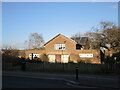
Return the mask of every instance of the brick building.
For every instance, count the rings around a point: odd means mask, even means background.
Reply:
[[[31,53],[33,53],[34,58],[35,56],[40,58],[41,54],[46,54],[48,56],[49,60],[49,62],[53,63],[55,62],[68,63],[69,59],[70,60],[76,63],[78,59],[79,60],[83,60],[87,63],[99,63],[97,64],[101,63],[100,56],[100,50],[84,50],[84,44],[80,42],[78,41],[80,40],[75,41],[77,40],[73,40],[61,34],[59,34],[44,44],[44,48],[46,49],[40,50],[25,50],[24,52],[25,58],[29,58],[27,57],[31,58]],[[87,39],[86,37],[85,39]],[[21,55],[20,56],[21,58]]]

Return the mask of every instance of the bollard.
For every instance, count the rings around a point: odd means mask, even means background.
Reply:
[[[80,68],[76,67],[75,70],[76,68],[76,80],[78,80],[78,69]]]
[[[26,63],[24,62],[23,61],[21,67],[22,71],[25,71],[26,69]]]

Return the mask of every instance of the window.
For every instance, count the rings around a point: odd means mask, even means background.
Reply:
[[[87,58],[93,57],[93,54],[79,54],[80,57],[89,57]]]
[[[55,44],[54,47],[55,50],[65,50],[65,44]]]
[[[33,54],[33,58],[36,57],[38,57],[39,59],[39,54]],[[29,57],[32,57],[32,54],[29,54]]]
[[[82,45],[76,44],[76,50],[80,50],[82,47]]]

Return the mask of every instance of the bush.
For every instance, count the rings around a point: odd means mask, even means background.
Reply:
[[[35,56],[33,60],[37,61],[41,61],[41,59],[37,57],[36,58]]]
[[[73,61],[69,60],[68,63],[75,63]]]
[[[77,60],[78,63],[85,63],[85,61],[81,59]]]
[[[38,62],[39,63],[43,61],[39,58],[37,57],[33,57],[35,58],[31,61],[36,62]]]
[[[20,58],[14,56],[3,54],[2,57],[2,61],[8,63],[15,63],[19,62]]]
[[[75,54],[70,54],[70,60],[74,62],[75,63],[77,63],[77,60],[80,59],[79,55]]]
[[[115,62],[114,58],[112,57],[107,56],[105,59],[104,63],[107,63],[105,64],[109,63],[114,64]]]
[[[48,62],[49,60],[48,56],[46,54],[42,54],[41,53],[40,58],[43,62]]]
[[[120,62],[120,51],[115,53],[114,53],[112,57],[113,57],[113,58],[116,62]],[[116,56],[116,61],[115,59]]]

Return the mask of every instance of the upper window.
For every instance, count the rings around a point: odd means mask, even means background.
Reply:
[[[65,44],[55,44],[54,47],[55,50],[65,50]]]
[[[76,45],[76,50],[81,50],[82,46],[83,45],[77,44]]]

